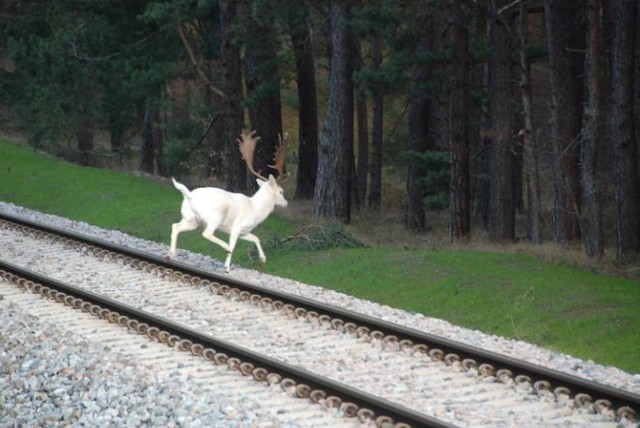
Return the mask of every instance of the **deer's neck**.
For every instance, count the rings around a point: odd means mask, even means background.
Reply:
[[[259,189],[251,198],[252,204],[254,208],[254,213],[256,224],[260,223],[265,220],[274,209],[275,205],[272,195],[270,194],[269,189],[265,187]]]

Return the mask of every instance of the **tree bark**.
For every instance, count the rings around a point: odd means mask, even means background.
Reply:
[[[121,153],[125,146],[125,134],[127,126],[127,118],[119,109],[109,108],[107,112],[108,129],[110,140],[110,148],[113,153]]]
[[[490,11],[491,21],[490,32],[489,85],[489,108],[491,125],[490,132],[490,188],[488,233],[491,239],[498,242],[515,240],[515,205],[512,179],[513,159],[512,149],[513,143],[513,112],[514,88],[511,82],[513,61],[513,42],[511,36],[513,32],[513,21],[514,11],[513,7],[504,8],[511,2],[507,0],[491,2]]]
[[[405,225],[407,229],[415,232],[423,232],[429,229],[426,219],[426,214],[423,200],[424,196],[423,187],[420,183],[426,172],[424,168],[417,159],[410,159],[407,172],[407,203],[405,221]],[[409,119],[409,128],[408,151],[411,153],[422,153],[427,150],[428,144],[428,123],[427,119],[428,115],[428,101],[424,95],[419,90],[415,89],[410,92]],[[414,75],[414,79],[426,75],[426,67],[421,67]]]
[[[561,244],[569,240],[580,239],[578,212],[581,200],[578,141],[579,134],[581,129],[582,99],[583,88],[582,81],[584,62],[585,27],[583,18],[584,0],[569,2],[565,0],[544,0],[545,14],[549,52],[550,77],[552,89],[552,101],[551,106],[552,122],[551,131],[554,165],[554,209],[553,213],[554,227],[554,239]]]
[[[370,173],[371,174],[368,205],[371,209],[376,211],[380,209],[382,196],[382,158],[383,136],[384,110],[384,95],[382,85],[376,85],[372,99],[372,119]],[[382,35],[378,32],[373,35],[372,50],[373,70],[378,71],[382,65],[383,57],[382,53],[383,45]]]
[[[369,136],[368,113],[366,88],[357,86],[356,91],[356,105],[355,103],[357,126],[357,162],[354,168],[355,173],[353,191],[353,199],[356,206],[356,210],[360,210],[364,206],[366,198],[367,186],[369,167]],[[354,40],[354,72],[356,73],[362,69],[363,65],[363,59],[361,49],[361,44],[359,40]]]
[[[408,166],[407,173],[407,203],[405,219],[405,225],[408,230],[416,232],[423,232],[429,229],[426,218],[426,213],[423,201],[424,195],[423,187],[420,183],[426,172],[423,166],[417,160],[411,159]],[[409,119],[409,132],[408,151],[411,153],[424,153],[427,149],[427,122],[425,119],[427,116],[427,107],[428,101],[422,96],[416,93],[410,94]]]
[[[332,36],[332,51],[327,114],[322,129],[319,147],[318,174],[314,196],[313,218],[318,221],[321,217],[346,223],[350,222],[351,182],[351,170],[353,162],[353,138],[354,86],[352,76],[353,69],[352,60],[352,36],[348,24],[351,17],[350,4],[339,0],[331,0],[330,13]]]
[[[637,30],[640,25],[640,5],[636,13],[636,44],[635,55],[635,91],[634,114],[635,120],[634,124],[636,133],[640,130],[640,32]],[[640,176],[640,143],[636,134],[637,150],[637,159],[639,174]]]
[[[153,140],[154,136],[153,128],[154,116],[154,107],[150,105],[150,101],[146,99],[142,112],[141,152],[140,167],[142,171],[150,174],[154,174],[155,154],[155,145]]]
[[[543,241],[542,232],[542,209],[541,209],[537,143],[534,137],[533,118],[531,96],[530,67],[526,55],[527,8],[528,4],[527,0],[523,0],[520,4],[519,11],[518,32],[519,48],[520,89],[523,111],[524,128],[519,132],[522,139],[524,171],[526,178],[527,200],[527,236],[532,243],[539,244]]]
[[[640,253],[640,181],[638,177],[637,144],[635,135],[633,110],[634,104],[634,71],[637,1],[613,0],[614,29],[613,36],[611,70],[612,100],[612,134],[614,153],[614,189],[616,236],[616,259],[620,260],[631,254]]]
[[[489,177],[489,145],[487,128],[488,120],[488,107],[485,101],[476,99],[470,112],[472,125],[470,134],[472,183],[473,193],[473,215],[481,219],[484,227],[488,228]],[[470,15],[470,34],[471,40],[484,40],[488,38],[487,26],[488,20],[488,8],[472,2],[473,11]],[[483,93],[488,86],[488,72],[485,61],[479,60],[471,63],[470,77],[471,90],[476,93]]]
[[[289,14],[287,19],[295,57],[299,115],[298,140],[298,165],[295,195],[295,199],[308,199],[313,198],[317,174],[318,154],[318,125],[317,98],[314,60],[311,34],[309,29],[308,18],[309,11],[305,2],[293,2],[288,9]]]
[[[424,202],[424,186],[420,183],[426,173],[424,166],[414,154],[421,154],[429,148],[430,138],[430,108],[432,104],[424,86],[429,80],[431,72],[429,65],[423,63],[416,65],[412,73],[412,81],[409,91],[409,112],[408,123],[409,133],[407,149],[410,155],[409,164],[407,170],[407,203],[405,217],[405,227],[409,230],[415,232],[423,232],[430,229],[426,217]],[[433,31],[433,18],[429,16],[416,22],[417,40],[416,55],[424,55],[430,50],[429,39]]]
[[[153,174],[166,175],[167,173],[163,160],[164,142],[163,136],[160,127],[160,113],[155,101],[147,99],[144,106],[142,125],[141,158],[140,163],[140,169],[146,173]]]
[[[94,146],[94,137],[91,118],[84,110],[84,106],[80,106],[80,111],[81,115],[80,122],[76,135],[79,156],[78,163],[84,166],[93,166],[92,153]]]
[[[452,49],[453,53],[452,66],[452,80],[450,126],[449,135],[450,139],[451,161],[449,200],[450,204],[450,214],[449,231],[450,239],[468,239],[470,235],[469,149],[470,110],[469,105],[469,54],[468,11],[469,6],[467,0],[453,0]]]
[[[584,237],[586,252],[589,257],[600,257],[604,255],[602,212],[596,172],[598,147],[601,136],[601,89],[600,80],[602,51],[601,46],[601,33],[600,22],[601,0],[587,0],[586,14],[588,26],[586,39],[585,74],[586,100],[584,106],[581,146],[581,173],[583,196],[586,206],[586,233]]]
[[[227,125],[224,118],[225,100],[226,94],[220,99],[213,91],[205,91],[204,96],[204,106],[211,116],[208,127],[203,139],[205,148],[206,162],[206,177],[225,177],[229,173],[226,156],[228,138],[237,138],[238,134],[226,133]],[[220,116],[220,120],[213,119]]]
[[[260,37],[252,37],[246,42],[244,59],[245,85],[247,93],[247,102],[251,129],[256,130],[261,139],[256,148],[253,161],[254,169],[266,177],[270,174],[277,176],[276,170],[269,167],[273,162],[273,158],[282,130],[282,121],[280,89],[280,74],[277,63],[275,29],[272,20],[266,20],[264,16],[260,21],[250,15],[248,25],[255,34],[260,34]]]
[[[243,126],[242,91],[242,80],[240,53],[239,47],[233,42],[233,25],[237,15],[237,3],[232,0],[220,0],[220,36],[221,44],[220,48],[223,89],[223,118],[224,132],[222,136],[225,146],[225,163],[227,167],[225,177],[227,190],[238,192],[247,192],[246,171],[237,146],[237,139]]]

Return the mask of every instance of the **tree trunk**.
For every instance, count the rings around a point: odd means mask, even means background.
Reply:
[[[366,89],[363,86],[356,88],[356,107],[357,133],[357,163],[354,167],[355,177],[354,176],[353,197],[357,210],[363,207],[366,199],[369,158],[369,137],[368,114]],[[362,58],[361,45],[359,40],[354,40],[354,57],[356,58],[354,64],[354,72],[356,73],[362,69]]]
[[[125,118],[117,111],[113,111],[111,108],[108,113],[108,128],[110,140],[110,148],[112,152],[117,153],[121,153],[125,146],[125,133],[126,127]]]
[[[277,63],[275,31],[273,23],[261,23],[265,20],[264,16],[260,21],[251,17],[248,24],[252,31],[261,37],[253,37],[246,43],[244,59],[245,83],[249,116],[252,130],[256,130],[261,139],[256,148],[253,163],[255,170],[267,178],[269,174],[277,176],[276,170],[268,166],[273,164],[273,158],[278,142],[279,135],[282,135],[282,121],[280,87],[280,74]]]
[[[411,156],[407,172],[407,203],[405,219],[405,225],[408,230],[416,232],[423,232],[429,229],[426,219],[426,214],[423,201],[424,195],[423,187],[420,183],[426,172],[424,168],[418,160]],[[410,154],[424,153],[428,147],[428,100],[419,88],[414,88],[409,95],[409,129],[408,150]],[[419,66],[414,75],[414,81],[425,81],[428,74],[426,66]]]
[[[237,146],[237,139],[243,126],[242,91],[242,81],[240,55],[240,50],[234,42],[233,26],[237,13],[237,3],[232,0],[220,0],[220,33],[221,45],[220,49],[223,86],[223,115],[224,133],[222,137],[225,145],[226,183],[227,190],[238,192],[246,192],[246,171]]]
[[[640,10],[636,10],[636,29],[635,72],[635,87],[634,91],[635,95],[634,108],[634,113],[635,120],[634,124],[636,133],[638,133],[640,129],[640,34],[637,29],[640,25]],[[640,142],[638,142],[638,135],[636,135],[637,147],[637,159],[639,174],[640,176]]]
[[[431,103],[425,87],[430,78],[430,69],[429,65],[422,63],[415,66],[412,75],[412,81],[409,91],[409,112],[408,123],[409,133],[407,149],[410,155],[409,164],[407,170],[407,203],[405,217],[405,227],[409,230],[415,232],[423,232],[431,228],[427,222],[424,201],[424,186],[420,183],[426,173],[424,166],[414,154],[420,154],[426,151],[430,146],[430,116],[429,111]],[[417,23],[416,51],[417,55],[426,55],[430,48],[429,44],[434,42],[429,40],[433,32],[433,17],[426,17],[425,22],[421,21]]]
[[[153,128],[154,114],[154,108],[149,100],[146,100],[143,107],[142,116],[141,150],[140,169],[144,172],[151,174],[154,174],[155,156],[155,145],[153,140],[154,136]]]
[[[529,65],[526,55],[527,4],[527,0],[523,0],[519,7],[519,20],[517,25],[519,44],[520,89],[523,111],[524,128],[519,132],[522,140],[524,172],[526,176],[527,202],[527,233],[529,240],[533,243],[538,244],[542,243],[542,222],[539,179],[537,142],[533,137],[534,133],[533,126],[531,94],[530,71]]]
[[[376,85],[374,93],[372,97],[372,132],[370,170],[371,175],[368,202],[368,206],[373,210],[380,210],[382,195],[382,159],[383,137],[384,107],[384,95],[382,85]],[[376,72],[380,69],[383,59],[383,46],[382,35],[378,32],[373,36],[372,49],[373,68]]]
[[[469,97],[469,55],[468,10],[469,6],[467,0],[454,0],[453,7],[452,49],[453,53],[452,66],[452,80],[450,126],[449,132],[451,157],[450,188],[449,192],[450,212],[449,233],[451,239],[468,239],[470,235],[470,203],[469,180],[469,134],[470,120]]]
[[[153,140],[155,152],[155,173],[166,178],[167,174],[167,169],[164,160],[164,147],[165,135],[163,131],[164,127],[161,125],[166,124],[166,114],[159,106],[155,111],[153,126],[152,133],[153,131]],[[166,95],[162,89],[162,98]],[[161,100],[161,105],[165,104],[164,100]]]
[[[601,0],[587,0],[586,14],[588,25],[588,29],[586,41],[585,74],[586,99],[584,106],[581,146],[581,172],[583,195],[586,206],[586,233],[584,237],[586,252],[589,257],[601,257],[604,253],[603,235],[602,212],[597,180],[597,155],[599,142],[601,138],[601,89],[600,80],[602,51],[600,22]]]
[[[225,100],[224,96],[221,101],[218,96],[211,91],[204,92],[204,102],[206,110],[211,116],[207,130],[203,140],[205,146],[206,166],[206,177],[225,177],[228,172],[226,165],[226,154],[227,147],[226,138],[236,138],[240,133],[230,133],[227,136],[227,126],[224,118]]]
[[[355,167],[355,191],[354,198],[357,210],[363,207],[366,199],[369,159],[369,137],[368,120],[367,97],[364,90],[358,90],[356,93],[356,113],[358,130],[357,135],[357,163]]]
[[[613,0],[614,25],[611,68],[612,102],[612,136],[614,152],[614,190],[616,234],[616,259],[620,260],[631,254],[640,252],[640,181],[638,177],[637,145],[634,127],[634,95],[632,89],[634,85],[634,69],[637,2],[624,0]]]
[[[298,165],[295,195],[295,199],[309,199],[313,197],[317,174],[318,154],[318,125],[317,98],[315,74],[315,68],[311,35],[308,23],[308,8],[305,2],[293,2],[289,8],[288,24],[292,42],[296,66],[297,89],[299,110],[298,147]]]
[[[472,183],[473,195],[473,215],[481,219],[484,227],[488,228],[489,177],[489,144],[487,128],[488,122],[488,108],[486,102],[478,97],[474,97],[470,115],[472,125],[470,135]],[[471,40],[479,40],[483,41],[487,39],[488,8],[471,1],[473,11],[470,15],[470,34]],[[485,61],[479,60],[471,63],[470,76],[471,91],[477,94],[484,92],[488,86],[488,72]]]
[[[318,174],[314,196],[313,219],[317,220],[322,217],[347,223],[350,221],[351,181],[351,169],[353,161],[353,127],[354,99],[352,74],[353,68],[351,56],[353,52],[351,31],[348,24],[351,18],[350,5],[338,0],[331,0],[330,13],[332,36],[332,51],[327,115],[323,124],[319,147]]]
[[[489,86],[490,102],[489,108],[491,125],[490,140],[490,185],[489,218],[488,232],[491,239],[495,241],[512,241],[515,237],[515,204],[512,178],[513,160],[512,148],[513,142],[513,104],[514,97],[512,79],[513,53],[512,43],[514,7],[501,10],[511,2],[507,0],[499,0],[491,4],[490,16],[492,16],[490,33]]]
[[[76,133],[77,143],[79,156],[78,161],[79,164],[85,166],[93,166],[92,153],[94,146],[94,137],[91,118],[89,116],[84,110],[84,106],[81,106],[80,110],[82,115],[78,129]]]
[[[549,52],[550,77],[552,89],[552,99],[551,108],[552,120],[551,133],[554,163],[554,237],[557,242],[580,239],[580,232],[578,214],[581,199],[578,141],[581,128],[582,100],[583,87],[582,82],[584,59],[585,27],[583,18],[584,0],[569,2],[565,0],[544,0],[545,14]]]

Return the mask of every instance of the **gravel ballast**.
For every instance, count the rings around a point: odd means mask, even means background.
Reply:
[[[154,379],[152,374],[145,374],[133,361],[109,360],[108,354],[75,337],[54,334],[52,328],[0,301],[0,426],[19,426],[31,416],[33,424],[46,426],[48,419],[60,421],[78,419],[73,406],[65,406],[70,402],[84,403],[89,409],[100,397],[115,405],[107,411],[95,412],[95,419],[84,421],[89,425],[96,423],[104,427],[102,417],[118,426],[133,426],[146,423],[165,426],[180,426],[179,415],[193,415],[193,409],[207,408],[223,422],[229,423],[221,409],[236,408],[237,403],[230,403],[223,397],[200,399],[196,390],[191,397],[183,391],[170,388],[171,379]],[[520,341],[511,340],[455,326],[445,321],[388,307],[322,288],[232,266],[231,277],[331,304],[478,347],[528,361],[532,363],[640,394],[640,374],[630,374],[613,367],[607,367],[548,350]],[[168,252],[168,246],[135,238],[117,231],[112,231],[0,202],[1,211],[93,236],[129,247],[163,256]],[[208,257],[179,250],[175,258],[180,261],[222,274],[224,270],[221,262]],[[44,388],[46,381],[72,363],[75,368],[74,373]],[[98,392],[94,391],[95,378],[111,380]],[[110,387],[126,393],[110,395]],[[205,427],[212,421],[203,419],[199,422]],[[166,411],[169,405],[180,410]],[[246,415],[246,421],[251,421],[251,415]]]
[[[14,306],[0,300],[0,427],[55,427],[59,426],[114,427],[128,427],[147,426],[172,427],[187,426],[192,427],[237,426],[274,427],[280,425],[260,411],[260,407],[249,398],[240,402],[231,400],[223,391],[216,395],[202,391],[193,383],[182,377],[161,375],[129,358],[117,353],[23,313]]]

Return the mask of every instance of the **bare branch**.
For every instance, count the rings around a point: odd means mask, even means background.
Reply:
[[[519,4],[522,0],[515,0],[509,4],[504,6],[501,8],[496,12],[496,16],[498,16],[500,15],[507,10]]]
[[[224,97],[224,92],[215,86],[208,78],[202,69],[201,63],[197,60],[193,51],[184,33],[184,29],[180,23],[177,28],[178,33],[183,44],[191,60],[193,65],[197,72],[199,76],[204,83],[212,92],[221,97]]]

